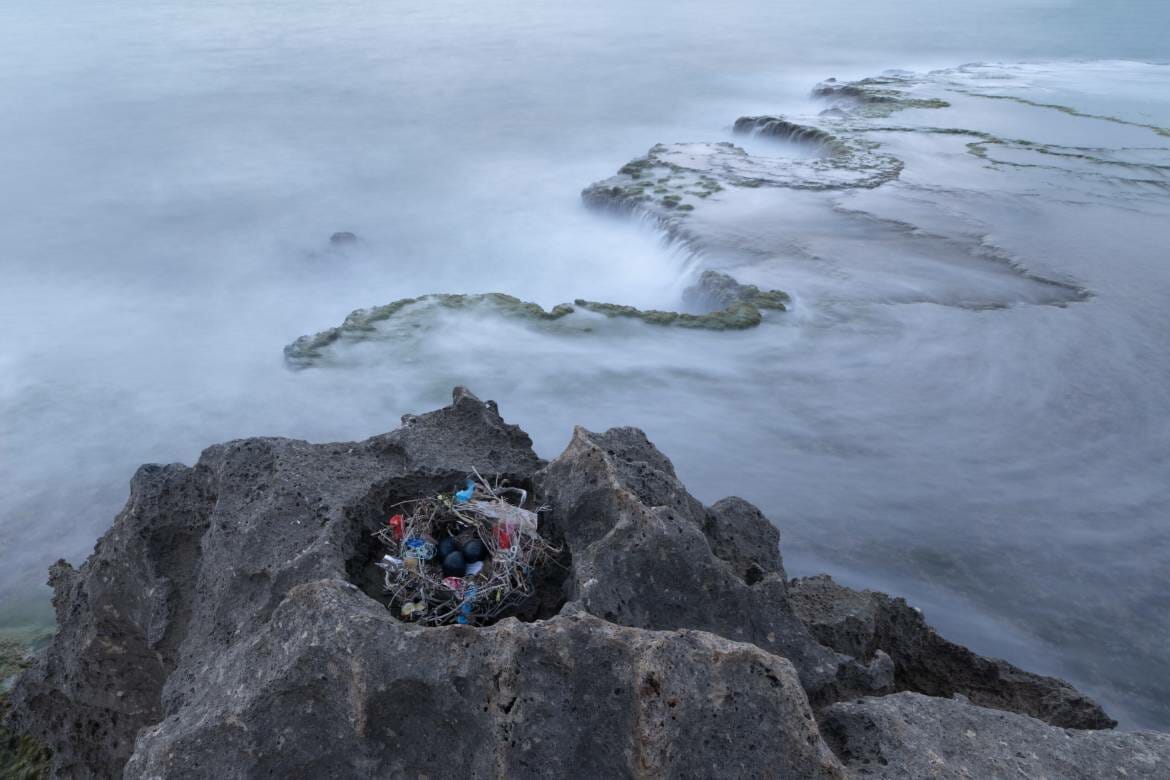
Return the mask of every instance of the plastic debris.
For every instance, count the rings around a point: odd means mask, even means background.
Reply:
[[[404,518],[402,514],[396,514],[387,521],[389,526],[393,531],[397,539],[403,539],[405,536]]]
[[[455,492],[454,495],[455,503],[460,504],[466,503],[471,500],[475,492],[475,482],[469,478],[466,483],[466,487],[462,490]]]
[[[403,557],[421,560],[429,560],[435,557],[436,551],[436,546],[418,537],[410,537],[405,540],[402,552]]]
[[[495,520],[511,535],[518,531],[529,536],[537,536],[538,518],[536,513],[526,509],[503,502],[493,501],[493,502],[477,500],[469,502],[468,509]]]
[[[451,624],[483,625],[513,611],[534,593],[533,573],[560,552],[538,534],[538,511],[527,507],[528,493],[522,489],[490,483],[473,470],[475,479],[467,479],[465,488],[454,493],[405,502],[394,508],[398,511],[374,534],[387,549],[375,564],[383,569],[387,606],[404,619],[434,626]]]
[[[376,563],[375,565],[386,570],[403,566],[404,562],[402,559],[389,555],[385,555],[382,560]]]

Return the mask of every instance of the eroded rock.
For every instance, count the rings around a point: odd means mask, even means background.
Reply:
[[[690,312],[639,309],[631,306],[578,299],[572,304],[559,304],[548,310],[537,304],[500,293],[476,294],[438,294],[403,299],[381,306],[353,311],[340,326],[300,337],[284,348],[285,361],[292,367],[302,368],[317,364],[340,342],[368,341],[381,338],[395,340],[411,337],[411,330],[447,311],[473,310],[507,318],[523,320],[531,325],[563,329],[571,327],[590,333],[597,318],[574,320],[570,318],[578,309],[612,318],[636,320],[652,325],[709,330],[741,330],[759,326],[766,310],[785,311],[790,299],[786,293],[776,290],[761,290],[753,285],[744,285],[719,272],[705,271],[696,284],[684,291],[684,301],[698,311]]]
[[[187,698],[206,682],[202,666],[264,623],[293,586],[327,577],[360,579],[370,534],[393,501],[448,489],[474,465],[487,474],[523,481],[540,465],[526,434],[503,421],[493,407],[457,387],[451,407],[412,418],[399,430],[360,443],[315,445],[288,439],[247,439],[206,449],[195,467],[144,465],[133,477],[129,502],[80,570],[59,562],[51,572],[59,630],[46,652],[12,689],[13,724],[19,731],[41,739],[55,751],[55,771],[60,775],[114,777],[131,753],[138,730],[183,707]]]
[[[854,772],[874,750],[854,735],[840,700],[909,686],[946,694],[950,674],[972,693],[1014,691],[996,705],[1047,716],[1078,712],[1071,687],[1045,687],[1065,697],[1060,707],[1038,708],[1032,675],[1003,688],[1009,667],[997,666],[994,678],[970,676],[986,662],[939,638],[919,621],[873,597],[805,580],[786,582],[775,526],[745,500],[730,497],[706,508],[685,490],[667,458],[638,429],[576,430],[565,453],[547,465],[537,458],[526,433],[502,419],[495,405],[457,387],[450,407],[404,419],[400,429],[361,442],[317,445],[286,439],[247,439],[210,447],[195,466],[143,466],[134,477],[129,502],[83,566],[52,569],[59,629],[48,648],[14,685],[6,727],[51,746],[54,776],[156,778],[307,776],[630,777],[774,776],[843,778],[847,770],[827,748],[813,714],[819,708],[837,748]],[[400,501],[451,489],[471,469],[536,491],[546,511],[540,532],[565,550],[558,576],[539,577],[533,610],[489,626],[428,628],[402,622],[383,606],[372,534]],[[901,726],[887,717],[878,745],[889,767],[916,772],[918,756],[898,753]],[[871,701],[901,707],[898,698]]]
[[[1021,715],[975,706],[961,700],[902,693],[830,706],[822,716],[823,733],[853,775],[861,778],[963,780],[990,778],[1059,778],[1063,780],[1101,780],[1105,778],[1170,778],[1170,735],[1157,733],[1129,733],[1110,731],[1081,731],[1055,727]]]
[[[654,632],[618,627],[579,612],[532,625],[509,620],[486,629],[451,627],[428,629],[404,625],[342,582],[320,581],[296,587],[263,628],[201,671],[205,681],[182,710],[142,734],[126,777],[271,777],[688,777],[777,775],[816,778],[843,778],[845,773],[823,744],[792,665],[755,647],[698,632]]]
[[[819,84],[812,90],[812,96],[830,102],[834,109],[844,115],[859,114],[869,118],[885,118],[898,111],[917,108],[928,109],[946,108],[950,105],[947,101],[937,98],[924,98],[913,95],[913,89],[918,83],[912,74],[893,72],[880,76],[867,78],[851,82],[839,82],[834,78],[830,78]]]
[[[568,596],[592,614],[623,625],[654,629],[697,629],[748,642],[791,660],[813,702],[822,703],[857,690],[883,691],[891,685],[889,659],[861,662],[835,653],[816,642],[789,606],[778,550],[760,551],[750,563],[743,552],[755,540],[771,543],[778,538],[762,515],[728,499],[708,512],[680,483],[670,462],[637,429],[621,428],[598,434],[578,427],[567,449],[537,476],[538,489],[551,508],[547,526],[573,549],[573,567],[567,582]]]
[[[733,126],[734,132],[742,134],[753,134],[811,146],[831,154],[838,145],[837,139],[829,132],[821,128],[800,124],[779,116],[747,116],[738,118]]]
[[[849,590],[825,575],[793,580],[788,591],[795,611],[821,643],[863,661],[878,652],[886,653],[894,660],[896,688],[946,698],[960,693],[978,705],[1027,714],[1057,726],[1084,729],[1107,729],[1117,725],[1097,704],[1062,680],[1028,673],[1005,661],[984,657],[945,639],[927,624],[921,612],[900,599],[879,592]]]

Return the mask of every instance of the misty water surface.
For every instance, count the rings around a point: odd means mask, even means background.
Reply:
[[[466,384],[531,433],[541,456],[555,457],[573,426],[640,425],[675,462],[682,478],[704,502],[735,493],[755,502],[780,526],[790,573],[829,571],[847,583],[904,594],[950,637],[1040,672],[1063,675],[1098,698],[1127,726],[1170,728],[1170,525],[1170,359],[1167,355],[1170,215],[1162,137],[1137,125],[1170,126],[1166,3],[1039,0],[856,2],[430,3],[93,3],[11,0],[0,8],[0,326],[0,625],[46,625],[51,619],[44,569],[59,556],[80,564],[125,500],[128,479],[139,462],[193,462],[206,444],[255,434],[326,440],[362,438],[394,427],[400,415],[445,404],[452,384]],[[930,86],[953,103],[944,113],[905,112],[874,137],[907,165],[899,183],[867,192],[804,194],[774,189],[715,200],[694,217],[710,240],[701,257],[665,243],[654,226],[585,211],[578,192],[658,142],[731,140],[730,124],[744,113],[817,114],[808,90],[824,77],[859,78],[896,68],[922,74],[975,61],[1040,64],[932,76]],[[291,338],[339,323],[351,309],[424,293],[505,291],[547,306],[580,297],[668,309],[703,266],[793,293],[794,311],[753,331],[728,335],[613,326],[591,338],[564,338],[478,315],[450,316],[408,343],[356,347],[331,366],[290,372],[280,350]],[[914,130],[937,124],[1145,161],[1149,170],[1062,157],[1054,167],[1025,147],[999,146],[980,159],[958,138]],[[982,249],[1090,296],[1058,306],[1042,288],[972,258]],[[950,91],[957,86],[1126,120],[1130,125]],[[361,242],[342,252],[328,246],[333,231],[354,230]]]

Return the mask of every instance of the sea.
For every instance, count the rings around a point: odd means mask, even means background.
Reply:
[[[141,462],[194,462],[210,443],[262,434],[325,441],[363,439],[448,402],[453,385],[465,385],[531,434],[539,455],[554,459],[574,427],[641,426],[698,498],[709,503],[732,493],[756,503],[779,528],[789,575],[828,572],[844,584],[906,596],[944,636],[1036,672],[1063,677],[1099,700],[1124,728],[1170,729],[1170,4],[1162,0],[711,0],[422,2],[392,0],[4,1],[0,22],[0,633],[34,634],[53,625],[45,569],[60,557],[80,566],[126,500],[129,478]],[[437,307],[401,327],[334,342],[310,365],[292,365],[283,350],[294,339],[339,325],[352,310],[433,293],[503,293],[547,307],[584,298],[646,309],[684,310],[687,290],[708,269],[792,296],[788,312],[768,311],[759,327],[726,332],[672,327],[596,314],[563,328],[474,307]],[[687,153],[722,185],[677,216],[591,210],[580,193],[659,144]],[[826,131],[848,150],[843,181],[823,177],[826,151],[791,139],[736,135],[735,119],[765,114]],[[719,160],[729,154],[761,173],[760,187],[732,183]],[[830,78],[882,99],[872,103],[813,92]]]

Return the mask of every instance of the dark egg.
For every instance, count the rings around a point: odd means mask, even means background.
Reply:
[[[463,577],[466,573],[466,562],[463,553],[458,550],[454,550],[442,558],[442,570],[445,577]]]
[[[477,539],[473,539],[464,544],[462,550],[464,559],[468,563],[474,563],[484,560],[487,556],[487,549],[483,542]]]
[[[443,562],[450,553],[458,550],[458,544],[455,538],[451,536],[446,536],[438,542],[438,559]]]

